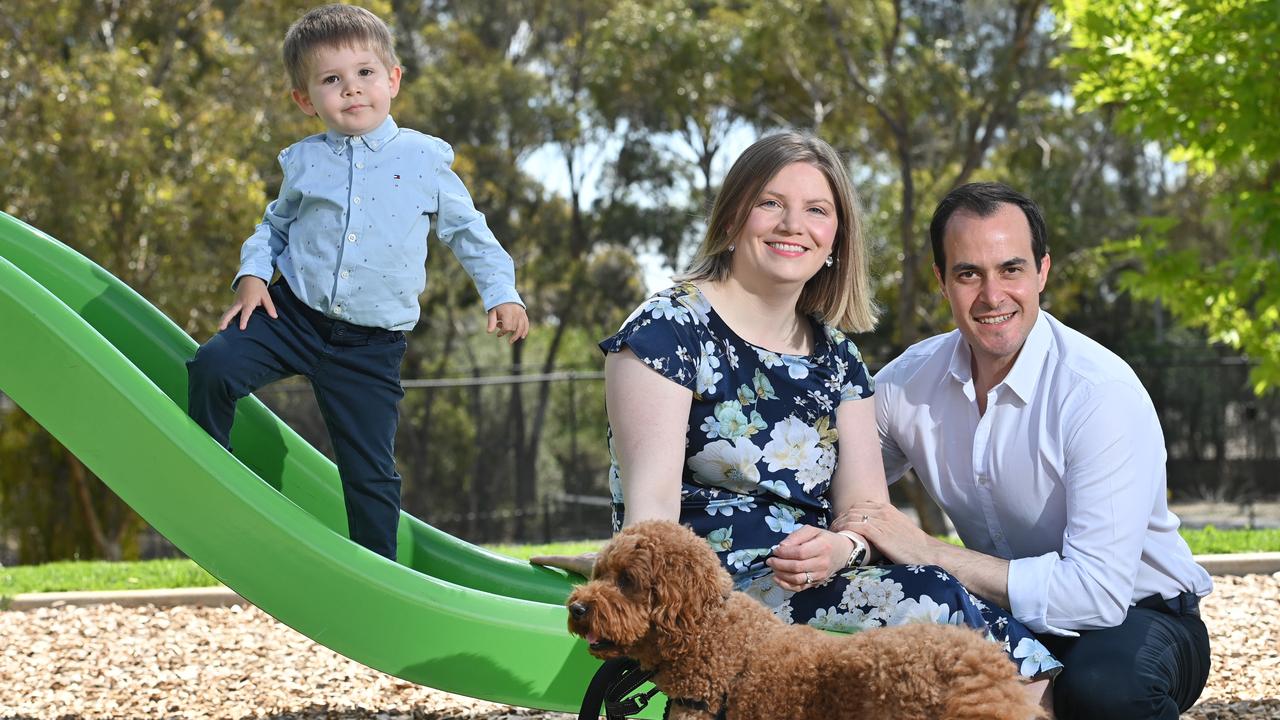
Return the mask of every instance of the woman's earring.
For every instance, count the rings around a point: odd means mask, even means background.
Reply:
[[[734,252],[736,248],[736,244],[730,244],[727,249],[730,253]]]
[[[832,267],[835,263],[835,259],[832,255],[828,255],[824,263],[826,267]]]

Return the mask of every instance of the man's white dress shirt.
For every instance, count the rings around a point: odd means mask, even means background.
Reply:
[[[887,476],[892,483],[913,467],[935,501],[946,511],[967,548],[1009,561],[1008,592],[1012,614],[1034,631],[1063,635],[1120,625],[1132,603],[1152,595],[1171,598],[1187,590],[1203,597],[1212,590],[1211,580],[1177,532],[1179,520],[1166,506],[1165,442],[1152,402],[1130,366],[1102,346],[1042,311],[1007,377],[987,394],[987,411],[979,417],[968,344],[957,330],[920,342],[883,368],[875,378],[878,426]]]

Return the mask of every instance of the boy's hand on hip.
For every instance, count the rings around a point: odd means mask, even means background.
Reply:
[[[251,315],[256,308],[260,306],[264,308],[270,317],[274,319],[278,317],[276,310],[270,296],[266,282],[261,278],[245,274],[238,282],[236,292],[236,301],[230,309],[222,316],[218,327],[219,331],[225,330],[236,315],[240,316],[239,326],[241,330],[246,330]]]
[[[528,332],[529,323],[525,308],[517,303],[503,303],[488,311],[487,333],[491,334],[497,331],[497,337],[509,336],[507,341],[511,344],[526,337]]]

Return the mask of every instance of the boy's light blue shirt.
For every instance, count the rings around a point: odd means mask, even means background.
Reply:
[[[410,330],[421,316],[418,298],[426,286],[427,237],[435,214],[437,237],[452,250],[477,287],[486,310],[507,302],[523,304],[516,290],[513,260],[492,234],[459,177],[450,169],[454,156],[451,146],[438,138],[397,126],[390,116],[376,130],[353,138],[331,131],[304,139],[279,153],[284,178],[278,198],[269,205],[254,234],[243,244],[236,281],[249,274],[269,282],[276,267],[301,301],[328,316],[356,324],[396,330]]]

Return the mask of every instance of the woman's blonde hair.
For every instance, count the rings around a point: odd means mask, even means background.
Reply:
[[[837,152],[827,142],[809,134],[788,132],[767,136],[755,142],[740,155],[727,174],[711,211],[705,236],[688,270],[676,278],[681,281],[721,281],[730,274],[731,247],[744,227],[753,205],[766,186],[784,167],[797,162],[810,164],[824,174],[831,188],[836,208],[838,226],[832,249],[833,266],[823,266],[804,286],[797,307],[803,313],[817,315],[827,324],[846,331],[867,332],[875,328],[877,311],[870,289],[867,251],[862,233],[862,219],[857,197],[844,165]]]

